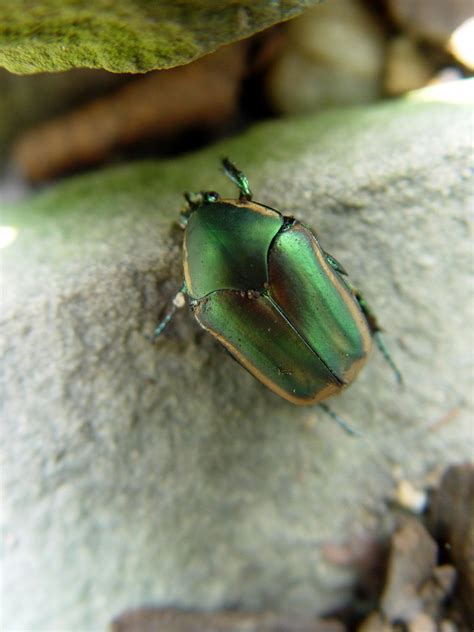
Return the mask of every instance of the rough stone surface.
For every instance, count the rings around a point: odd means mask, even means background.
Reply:
[[[2,254],[2,501],[4,513],[3,630],[99,630],[118,613],[141,604],[206,609],[229,607],[311,615],[330,610],[350,597],[356,570],[324,556],[329,544],[385,535],[391,523],[395,471],[417,484],[431,470],[470,456],[472,448],[472,250],[469,219],[472,197],[469,107],[435,103],[389,103],[368,109],[354,109],[261,125],[242,137],[173,162],[146,162],[76,177],[18,206],[2,209],[2,223],[18,228],[18,238]],[[364,435],[360,439],[347,436],[316,409],[294,406],[278,398],[243,371],[183,310],[156,345],[149,340],[160,311],[181,282],[179,233],[172,228],[183,190],[216,189],[227,195],[234,189],[217,170],[218,156],[229,155],[248,172],[256,198],[316,227],[324,247],[338,258],[365,293],[387,331],[387,342],[406,379],[400,390],[383,360],[376,351],[359,380],[331,405]]]
[[[143,72],[154,69],[171,67],[183,64],[214,50],[220,45],[241,39],[280,21],[296,16],[306,8],[315,4],[319,0],[242,0],[238,1],[190,0],[181,3],[174,0],[113,0],[97,0],[92,3],[85,0],[44,0],[33,3],[29,0],[0,0],[0,65],[13,72],[24,74],[46,71],[63,70],[76,67],[102,68],[114,72]]]

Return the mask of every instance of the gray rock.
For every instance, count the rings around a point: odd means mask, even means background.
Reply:
[[[387,55],[385,65],[385,74],[384,81],[386,93],[392,95],[401,95],[409,91],[419,89],[426,85],[435,76],[435,71],[433,65],[422,52],[416,42],[408,37],[401,35],[391,39],[388,45]]]
[[[380,99],[386,46],[382,28],[369,10],[354,0],[332,0],[317,6],[288,23],[286,44],[272,66],[266,78],[266,89],[269,100],[276,111],[288,114],[308,113],[324,108],[368,103]]]
[[[336,544],[382,538],[393,524],[394,512],[387,500],[395,489],[397,472],[421,487],[427,472],[470,456],[472,445],[472,247],[469,234],[470,174],[470,108],[450,104],[389,103],[368,109],[355,109],[263,124],[239,138],[176,161],[135,164],[73,178],[21,205],[2,210],[2,223],[18,228],[18,237],[2,254],[2,446],[2,496],[4,511],[3,630],[99,630],[119,612],[141,604],[210,609],[228,606],[311,615],[329,610],[349,599],[357,573],[355,563],[327,554]],[[399,390],[388,367],[376,351],[358,381],[331,405],[364,435],[359,439],[347,436],[317,410],[285,402],[256,382],[182,311],[156,345],[148,340],[161,311],[181,282],[180,234],[172,229],[184,190],[218,189],[225,195],[233,190],[218,171],[218,157],[228,154],[249,174],[256,198],[316,227],[324,246],[341,261],[369,299],[387,332],[387,343],[404,375],[406,386]]]

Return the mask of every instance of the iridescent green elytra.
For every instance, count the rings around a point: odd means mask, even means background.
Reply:
[[[367,359],[374,335],[385,357],[391,361],[378,337],[379,326],[360,294],[342,276],[347,274],[338,262],[321,248],[313,232],[300,222],[264,205],[253,202],[247,178],[227,158],[223,162],[225,172],[240,188],[239,200],[221,199],[217,193],[186,194],[188,205],[182,216],[185,231],[183,251],[185,284],[174,300],[174,306],[156,330],[157,336],[161,333],[177,309],[184,303],[183,294],[189,297],[191,307],[199,324],[219,340],[242,366],[280,396],[296,404],[313,404],[334,395],[353,381]]]

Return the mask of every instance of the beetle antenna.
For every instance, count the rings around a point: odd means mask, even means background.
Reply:
[[[160,323],[156,327],[153,335],[153,339],[157,338],[161,335],[172,319],[178,310],[185,306],[185,302],[186,288],[184,282],[183,284],[172,300],[171,305],[167,313]]]
[[[237,168],[235,164],[230,161],[231,160],[226,157],[222,159],[222,163],[225,174],[236,184],[240,191],[240,199],[250,201],[252,198],[252,192],[251,192],[247,176]]]
[[[351,436],[362,437],[361,433],[356,430],[350,426],[347,422],[334,412],[327,404],[323,403],[319,403],[318,405],[331,419],[337,423],[342,430]]]

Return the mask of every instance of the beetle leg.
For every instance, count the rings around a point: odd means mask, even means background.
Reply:
[[[197,208],[203,204],[216,202],[220,199],[220,195],[214,191],[202,191],[198,193],[192,192],[185,192],[183,195],[186,201],[184,208],[180,211],[180,219],[178,223],[180,227],[184,229],[190,217]]]
[[[376,344],[379,350],[384,358],[391,368],[397,380],[398,384],[403,384],[403,378],[401,373],[390,354],[387,348],[382,334],[380,330],[374,332],[373,336]]]
[[[403,379],[401,373],[396,365],[385,344],[382,333],[382,327],[380,326],[374,313],[361,292],[346,280],[364,315],[365,316],[376,345],[384,358],[391,368],[399,384],[403,384]]]
[[[172,300],[171,305],[168,311],[165,316],[157,326],[155,329],[153,336],[154,339],[158,338],[162,333],[170,322],[178,310],[182,308],[185,304],[186,288],[184,282],[180,289]]]
[[[180,215],[179,225],[184,228],[189,218],[197,207],[201,205],[203,201],[202,193],[188,192],[184,192],[183,195],[186,201],[185,207],[181,210]]]
[[[326,259],[329,264],[335,270],[339,273],[339,274],[347,276],[348,274],[347,272],[341,263],[333,256],[325,251],[323,251],[326,257]]]
[[[248,180],[244,173],[239,170],[228,158],[223,158],[222,163],[224,170],[225,174],[236,184],[240,191],[240,199],[250,201],[252,198],[252,193],[250,189]]]
[[[336,422],[343,431],[352,436],[363,436],[353,428],[343,419],[332,410],[327,404],[323,403],[319,403],[318,405],[332,420]]]

